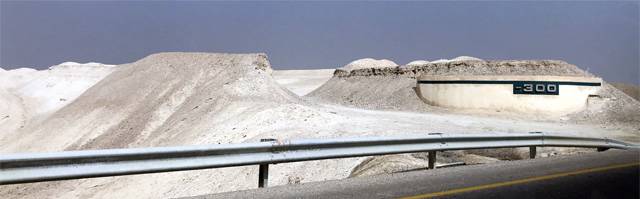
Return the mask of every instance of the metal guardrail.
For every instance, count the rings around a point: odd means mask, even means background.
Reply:
[[[439,134],[430,134],[423,136],[348,138],[338,139],[278,140],[261,140],[265,142],[179,147],[168,147],[69,151],[48,153],[0,154],[0,185],[58,180],[151,173],[214,168],[250,165],[260,165],[259,187],[267,186],[268,170],[269,164],[303,161],[406,153],[429,152],[429,168],[434,168],[435,151],[522,147],[530,147],[530,158],[535,157],[536,147],[576,147],[597,148],[601,150],[612,148],[620,149],[637,148],[637,146],[619,141],[603,138],[595,138],[549,135],[537,132],[526,134],[482,135],[465,134],[461,135]]]

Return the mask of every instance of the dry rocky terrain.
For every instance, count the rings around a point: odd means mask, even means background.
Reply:
[[[418,61],[401,67],[389,60],[366,59],[354,61],[341,69],[310,71],[273,71],[265,54],[169,53],[152,54],[135,62],[112,67],[101,77],[93,78],[94,83],[86,84],[76,96],[70,96],[64,104],[35,118],[27,117],[21,120],[2,121],[2,125],[13,126],[0,132],[0,153],[37,152],[72,150],[256,142],[262,138],[287,139],[403,135],[416,135],[436,132],[470,134],[520,133],[538,131],[567,135],[606,137],[640,143],[640,129],[632,125],[640,113],[638,102],[608,84],[601,91],[606,103],[599,109],[576,113],[561,120],[551,120],[514,113],[491,113],[480,111],[452,110],[428,106],[415,95],[416,74],[511,74],[593,76],[563,61],[486,61],[470,57],[461,57],[450,60]],[[0,194],[5,198],[170,198],[256,188],[258,166],[228,168],[63,181],[4,186],[0,187]],[[270,169],[270,185],[292,184],[377,174],[426,167],[425,153],[399,155],[325,160],[272,165]],[[438,153],[439,164],[462,162],[472,164],[526,158],[526,152],[519,149],[460,151]],[[541,157],[589,152],[589,150],[546,148],[539,151]],[[20,104],[21,98],[13,88],[0,90],[0,101]],[[22,113],[26,106],[3,106],[1,112]],[[18,82],[5,74],[17,72],[2,70],[0,74],[0,82]],[[37,90],[47,91],[46,86]]]
[[[640,86],[638,85],[629,84],[623,83],[611,83],[611,85],[615,87],[617,89],[623,92],[629,96],[637,100],[640,100]]]

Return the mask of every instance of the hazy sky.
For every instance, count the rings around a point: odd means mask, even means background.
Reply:
[[[72,2],[24,2],[0,1],[0,66],[6,69],[21,67],[45,68],[66,61],[87,62],[91,61],[113,64],[132,62],[152,53],[171,51],[238,52],[267,52],[275,69],[332,68],[341,66],[355,59],[367,57],[391,59],[400,64],[419,59],[431,60],[466,55],[487,59],[561,59],[602,76],[607,80],[638,83],[640,74],[639,53],[639,2],[633,2],[301,2]]]

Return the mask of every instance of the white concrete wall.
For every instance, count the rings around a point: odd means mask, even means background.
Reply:
[[[426,103],[437,106],[457,108],[480,109],[520,112],[543,114],[562,115],[581,110],[586,108],[587,100],[588,96],[596,93],[600,86],[589,86],[559,85],[559,95],[542,95],[520,94],[513,94],[513,84],[418,84],[419,91],[418,93]],[[560,81],[601,83],[601,78],[574,77],[554,76],[422,76],[418,80],[454,80],[521,81],[551,81],[553,82]]]

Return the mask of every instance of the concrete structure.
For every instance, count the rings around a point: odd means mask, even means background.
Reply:
[[[587,98],[597,92],[601,86],[602,79],[590,77],[550,76],[420,76],[418,80],[417,91],[422,100],[431,105],[456,108],[483,109],[555,115],[561,115],[582,110],[587,107]]]

